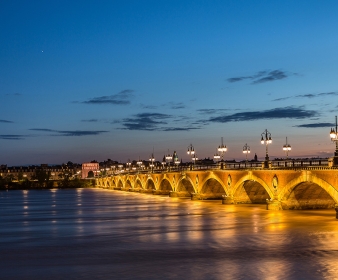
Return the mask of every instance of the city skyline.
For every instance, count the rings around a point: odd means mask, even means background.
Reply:
[[[272,143],[269,147],[269,157],[286,157],[283,148],[287,136],[292,149],[288,157],[332,157],[335,148],[330,140],[329,133],[338,110],[337,59],[338,39],[335,32],[338,21],[336,14],[338,3],[334,1],[263,2],[259,1],[103,1],[99,3],[92,1],[72,2],[12,1],[0,5],[1,34],[0,57],[1,61],[0,74],[2,109],[0,115],[0,164],[17,165],[48,163],[102,161],[108,158],[123,162],[140,159],[148,160],[154,150],[155,160],[160,161],[167,152],[177,151],[180,160],[188,161],[187,148],[192,143],[199,158],[212,158],[223,137],[228,149],[224,160],[245,160],[242,147],[247,143],[251,149],[250,160],[255,154],[263,161],[266,149],[260,142],[261,134],[266,128],[272,135]]]

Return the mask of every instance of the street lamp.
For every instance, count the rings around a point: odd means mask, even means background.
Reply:
[[[151,171],[152,173],[154,168],[154,163],[155,159],[153,154],[152,152],[151,158],[149,159],[150,163]]]
[[[168,151],[168,153],[165,157],[165,159],[168,163],[168,168],[170,172],[170,164],[173,158],[170,154],[169,152],[169,148]]]
[[[333,128],[331,128],[330,135],[331,141],[335,142],[336,147],[333,159],[333,164],[334,166],[338,165],[338,133],[337,120],[337,116],[335,116],[335,129]]]
[[[218,162],[221,157],[220,154],[217,153],[217,150],[215,155],[214,153],[214,159],[216,160],[216,164]]]
[[[288,154],[290,150],[291,152],[291,145],[289,145],[287,141],[287,136],[286,138],[286,143],[287,144],[283,145],[283,151],[287,152],[286,153],[286,159],[288,159]]]
[[[221,159],[223,162],[223,156],[226,151],[227,151],[227,149],[226,145],[223,144],[223,137],[221,137],[221,144],[218,148],[217,150],[221,153]]]
[[[266,154],[264,164],[264,168],[269,168],[269,162],[268,149],[268,145],[272,143],[271,133],[266,129],[265,130],[261,135],[261,144],[266,145]]]
[[[243,152],[246,156],[246,161],[245,165],[246,165],[248,161],[247,158],[247,157],[250,152],[250,146],[248,146],[247,142],[243,147]]]
[[[195,154],[195,150],[192,144],[191,143],[188,147],[187,154],[192,156],[191,157],[191,158],[195,166],[196,157]]]
[[[129,158],[126,164],[128,171],[130,171],[131,163]]]
[[[180,163],[178,156],[175,150],[173,155],[174,161],[174,165],[175,163],[177,170],[178,168],[178,166]]]
[[[140,170],[143,163],[140,159],[139,157],[139,161],[138,159],[137,163],[139,170]]]

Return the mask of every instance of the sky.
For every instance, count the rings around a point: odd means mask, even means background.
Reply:
[[[70,161],[78,163],[110,159],[122,162],[137,159],[148,160],[153,150],[155,159],[161,161],[164,154],[176,152],[184,162],[191,160],[186,152],[189,145],[193,145],[198,158],[212,158],[221,142],[221,136],[228,149],[224,159],[244,160],[243,147],[247,142],[251,149],[250,159],[256,154],[260,160],[265,157],[265,146],[260,144],[261,134],[267,129],[272,135],[272,144],[268,146],[270,158],[285,157],[282,149],[287,137],[292,149],[290,157],[331,157],[335,149],[328,136],[338,111],[338,1],[240,1],[188,1],[182,0],[60,1],[2,1],[0,3],[0,164],[15,165],[40,164],[58,164]]]

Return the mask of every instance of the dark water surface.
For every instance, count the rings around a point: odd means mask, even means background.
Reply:
[[[338,222],[335,218],[335,210],[283,211],[274,212],[265,210],[265,205],[222,205],[220,201],[193,201],[184,199],[97,189],[74,189],[70,190],[0,191],[0,279],[7,279],[338,279]]]

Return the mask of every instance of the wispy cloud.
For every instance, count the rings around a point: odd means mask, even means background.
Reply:
[[[210,115],[217,114],[227,111],[231,110],[229,109],[198,109],[197,112],[204,115]]]
[[[336,125],[332,123],[310,123],[308,124],[304,124],[293,126],[295,127],[310,128],[317,128],[332,127]]]
[[[253,120],[270,119],[283,119],[287,118],[292,119],[301,119],[313,117],[317,116],[318,112],[311,110],[306,110],[301,107],[294,107],[290,106],[288,107],[280,108],[276,108],[268,110],[262,111],[252,111],[237,113],[229,115],[225,115],[211,118],[207,121],[212,122],[219,122],[224,123],[228,122],[247,121]]]
[[[28,129],[32,131],[49,132],[54,134],[50,134],[49,136],[84,136],[97,135],[108,132],[110,131],[93,131],[75,130],[68,130],[70,131],[64,130],[66,131],[60,130],[56,130],[41,128],[31,128],[33,129]]]
[[[86,104],[102,104],[121,105],[127,105],[131,103],[131,99],[134,91],[129,89],[126,89],[116,94],[107,96],[94,97],[86,101],[82,101],[81,103]]]
[[[169,105],[170,109],[174,109],[174,110],[178,109],[182,109],[186,108],[186,105],[182,102],[174,103],[176,102],[170,102]]]
[[[0,135],[0,139],[7,140],[21,140],[25,139],[26,135]]]
[[[144,109],[146,109],[153,110],[158,108],[158,106],[154,105],[148,105],[140,104],[140,107]]]
[[[14,123],[12,121],[0,119],[0,123]]]
[[[8,93],[4,95],[9,96],[18,96],[16,97],[21,96],[22,96],[22,94],[17,92],[15,93]]]
[[[294,98],[308,98],[310,99],[318,97],[329,96],[338,96],[338,92],[321,92],[323,93],[313,94],[303,94],[297,95],[286,97],[278,98],[271,101],[281,101]]]
[[[251,80],[251,84],[257,84],[261,83],[270,82],[287,78],[288,74],[284,71],[278,70],[273,70],[271,71],[260,71],[253,75],[247,76],[243,76],[228,78],[227,81],[231,83],[238,82],[245,80]]]
[[[182,127],[171,126],[172,123],[176,123],[174,116],[166,114],[158,113],[139,113],[130,118],[123,119],[120,123],[124,127],[121,129],[130,130],[134,130],[157,131],[188,131],[194,129],[200,129],[197,126],[191,127],[186,126]]]
[[[100,120],[96,119],[89,119],[85,120],[81,120],[81,122],[97,122]]]

